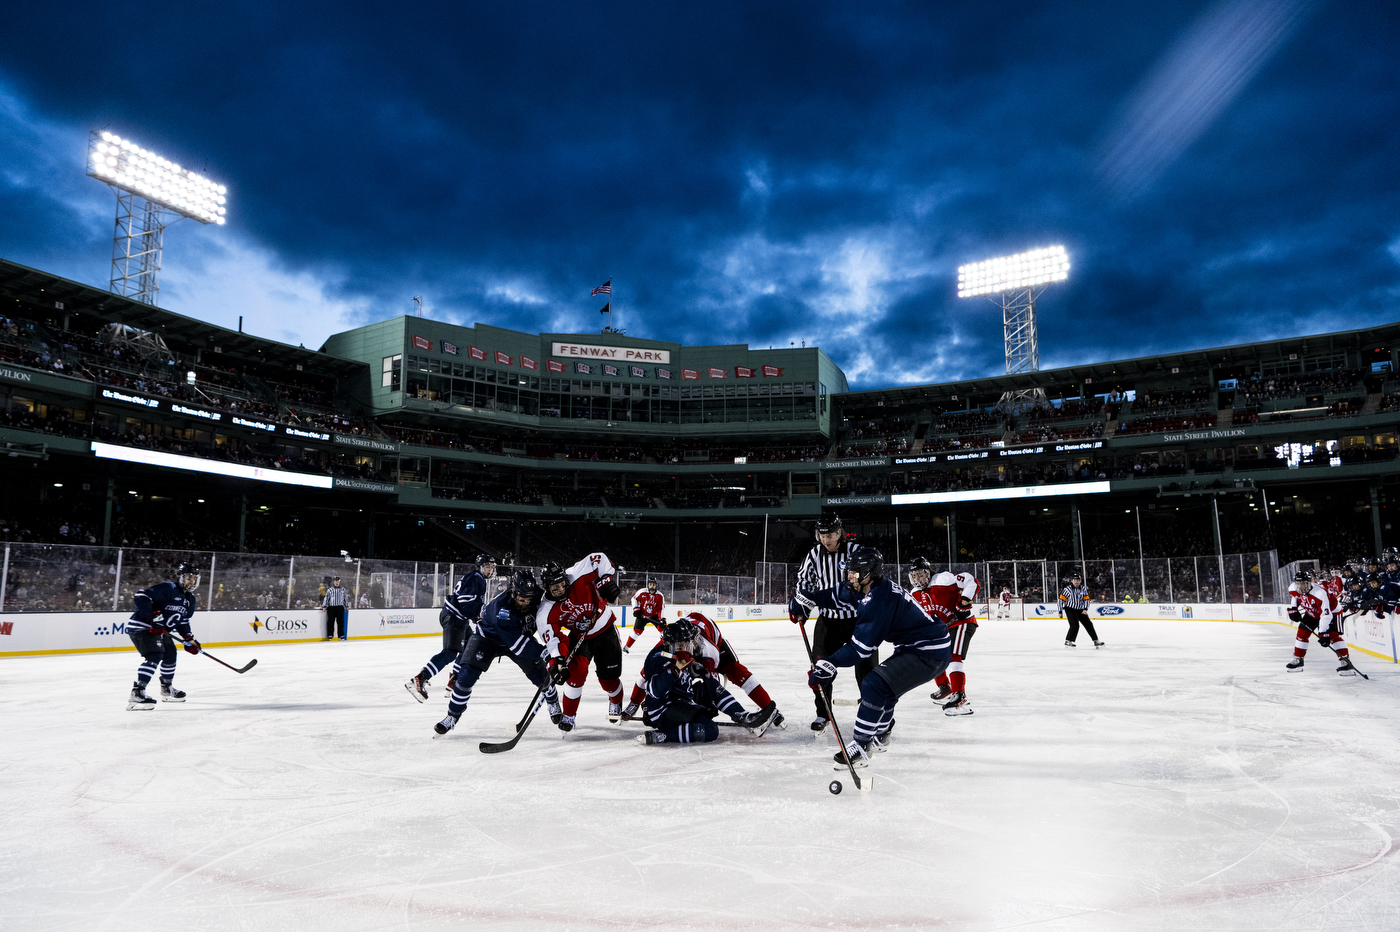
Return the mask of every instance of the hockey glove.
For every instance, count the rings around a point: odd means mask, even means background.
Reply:
[[[702,662],[705,672],[712,675],[717,672],[717,663],[714,658],[704,657]]]
[[[828,660],[820,659],[814,665],[809,675],[809,688],[817,688],[831,682],[836,676],[837,668]]]
[[[620,589],[612,576],[602,578],[598,583],[597,592],[601,598],[610,603],[614,603],[620,598]]]
[[[622,653],[627,654],[630,652],[631,641],[624,645],[622,649]]]
[[[1315,633],[1319,622],[1318,618],[1304,615],[1301,619],[1300,623],[1302,626]]]
[[[1289,609],[1288,616],[1293,623],[1298,624],[1302,623],[1302,614],[1296,609]]]
[[[548,662],[548,673],[551,683],[557,686],[561,685],[567,681],[569,664],[563,657],[553,657]]]
[[[198,654],[201,650],[201,644],[196,640],[192,638],[184,642],[183,647],[184,650],[192,654]]]
[[[694,659],[693,654],[689,651],[682,649],[674,652],[672,656],[675,665],[678,670],[682,670],[694,663]]]

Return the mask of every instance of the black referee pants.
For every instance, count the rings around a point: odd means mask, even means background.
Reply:
[[[831,618],[823,614],[818,617],[813,630],[812,647],[816,658],[828,657],[851,640],[856,624],[856,619]],[[852,669],[858,686],[879,664],[878,648],[870,657],[858,662]],[[829,682],[821,687],[822,695],[814,695],[814,703],[817,716],[825,718],[829,715],[826,703],[831,701],[831,686]]]
[[[1080,625],[1082,624],[1093,642],[1099,640],[1092,622],[1089,618],[1086,610],[1066,607],[1065,611],[1069,620],[1069,625],[1066,640],[1070,642],[1076,641]]]

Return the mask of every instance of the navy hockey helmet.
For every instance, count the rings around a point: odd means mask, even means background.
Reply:
[[[852,549],[846,560],[846,573],[856,573],[862,581],[867,579],[874,580],[880,578],[883,574],[883,555],[874,547],[858,545]]]
[[[1083,574],[1077,570],[1070,573],[1070,582],[1072,583],[1076,581],[1076,580],[1081,581],[1083,580]]]
[[[537,601],[543,595],[543,590],[535,578],[533,573],[528,570],[522,569],[515,572],[511,579],[511,588],[514,595],[525,598],[532,602]]]
[[[1294,576],[1294,582],[1311,582],[1313,578],[1311,572],[1305,569],[1299,569]]]
[[[559,563],[551,561],[544,566],[541,572],[541,582],[546,593],[550,593],[556,585],[561,583],[567,586],[568,580],[566,571]]]
[[[691,650],[699,638],[699,628],[687,618],[681,617],[667,624],[662,633],[664,641],[673,651],[683,649]]]
[[[843,531],[843,526],[842,521],[839,515],[833,515],[829,516],[822,516],[817,519],[815,531],[817,535]]]
[[[184,588],[190,588],[197,585],[200,575],[199,568],[193,563],[189,561],[183,561],[176,567],[175,580]],[[194,577],[192,582],[186,583],[186,577]]]

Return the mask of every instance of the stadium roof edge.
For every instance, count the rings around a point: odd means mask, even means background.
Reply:
[[[155,306],[0,258],[0,295],[22,299],[31,296],[35,287],[62,302],[64,314],[85,314],[110,323],[119,323],[160,334],[164,339],[205,350],[217,344],[226,356],[238,356],[286,365],[315,366],[315,372],[331,375],[346,375],[365,369],[366,363],[229,329]]]
[[[1364,343],[1381,342],[1400,343],[1400,322],[1378,326],[1215,347],[1169,352],[1148,356],[1073,365],[1014,375],[1000,375],[949,382],[936,382],[852,391],[842,394],[845,403],[902,397],[912,402],[934,395],[944,398],[954,394],[962,400],[973,400],[985,396],[999,396],[1004,391],[1057,386],[1068,387],[1082,385],[1086,378],[1094,379],[1093,388],[1112,389],[1115,379],[1120,382],[1161,372],[1175,366],[1185,369],[1238,365],[1271,357],[1266,351],[1274,348],[1273,359],[1290,352],[1302,354],[1356,348]]]

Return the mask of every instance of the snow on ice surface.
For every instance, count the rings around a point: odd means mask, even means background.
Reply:
[[[0,757],[0,928],[17,930],[382,929],[705,929],[1392,930],[1400,928],[1400,676],[1394,666],[1360,655],[1373,679],[1340,678],[1315,646],[1302,673],[1285,673],[1293,633],[1282,626],[1193,622],[1101,622],[1107,648],[1065,650],[1057,622],[984,623],[967,661],[974,716],[945,718],[919,688],[899,706],[894,748],[876,759],[874,792],[859,793],[830,765],[833,743],[811,739],[802,642],[788,622],[728,624],[726,633],[787,714],[789,728],[758,739],[728,727],[712,746],[644,748],[634,740],[640,725],[609,726],[596,682],[586,685],[580,730],[567,739],[541,718],[511,753],[482,755],[477,742],[505,740],[533,691],[512,664],[495,666],[482,678],[462,724],[445,739],[430,739],[446,708],[441,675],[426,705],[413,702],[401,684],[436,647],[427,638],[216,650],[230,662],[260,661],[247,676],[182,653],[177,680],[191,699],[147,712],[124,711],[136,653],[0,659],[3,753]],[[855,698],[848,671],[841,673],[837,697]],[[642,659],[635,652],[625,659],[627,688]],[[847,785],[840,797],[826,791],[834,776]],[[848,727],[855,707],[838,705]]]

